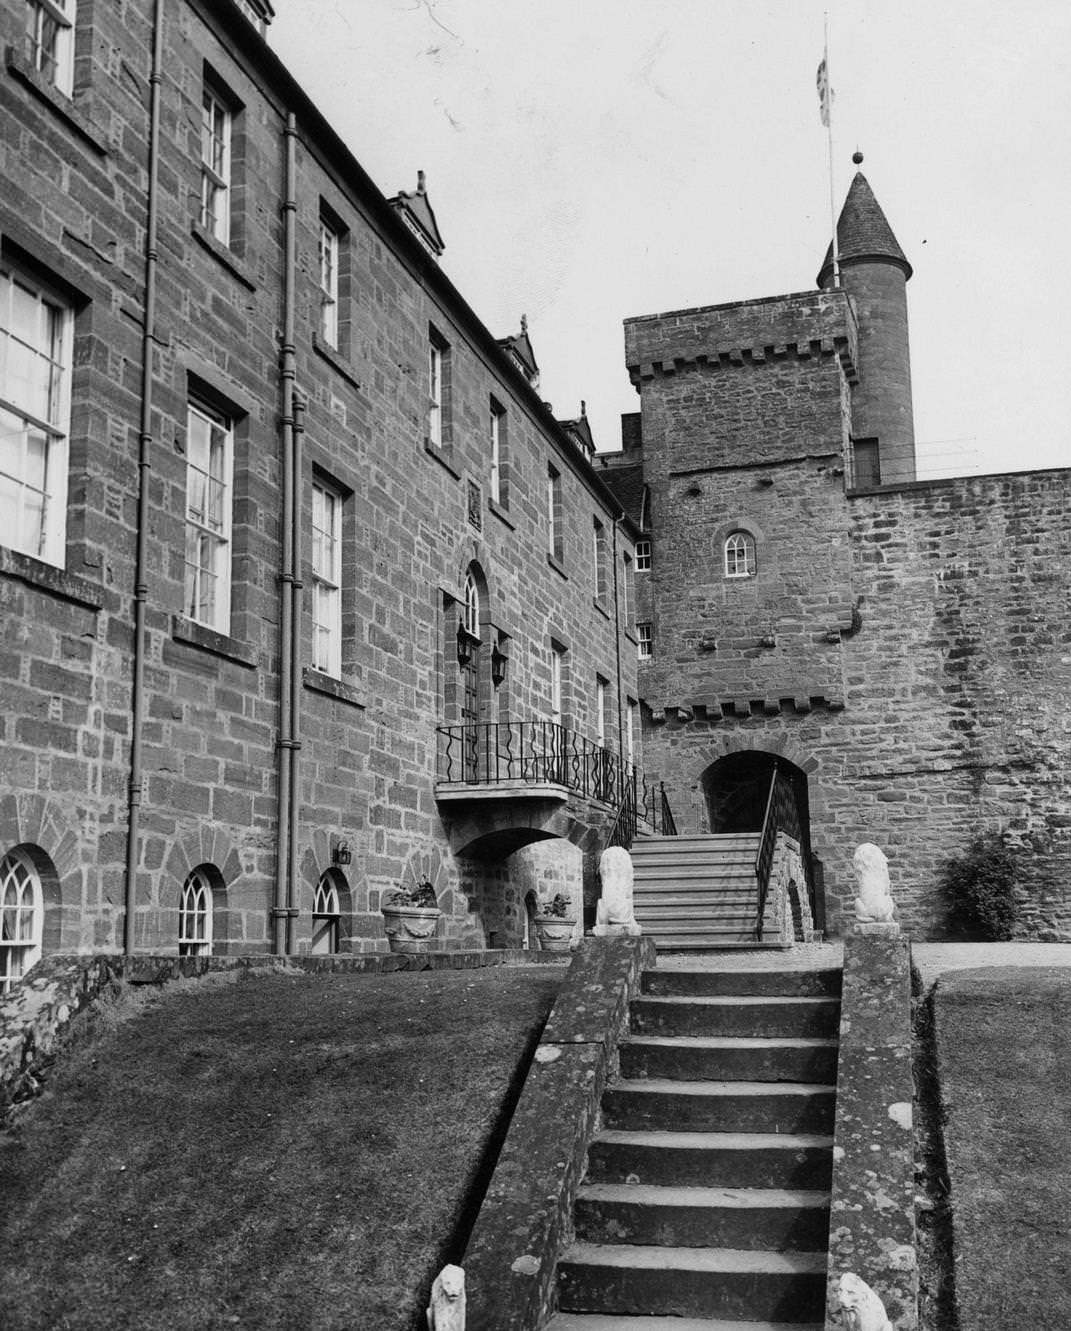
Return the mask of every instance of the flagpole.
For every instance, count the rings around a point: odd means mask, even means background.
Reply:
[[[833,140],[832,131],[832,112],[833,92],[831,83],[828,50],[829,45],[828,30],[828,11],[824,15],[824,60],[828,90],[827,113],[825,117],[827,132],[829,186],[830,196],[830,215],[831,219],[833,284],[835,289],[840,287],[840,275],[835,201]]]

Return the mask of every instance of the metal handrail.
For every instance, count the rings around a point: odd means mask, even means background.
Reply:
[[[794,784],[775,762],[769,789],[761,836],[755,860],[755,870],[758,888],[758,904],[754,930],[756,939],[761,942],[766,901],[778,832],[783,831],[797,840],[801,839],[799,810],[797,806]]]

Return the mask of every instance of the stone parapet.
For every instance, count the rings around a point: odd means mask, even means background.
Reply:
[[[910,1006],[910,963],[907,939],[852,934],[845,939],[830,1228],[826,1331],[841,1331],[845,1326],[837,1293],[839,1278],[848,1271],[864,1280],[882,1300],[894,1331],[916,1331],[918,1292],[914,1205],[913,1087]]]
[[[671,312],[625,320],[626,362],[633,383],[698,363],[729,366],[762,363],[769,359],[806,358],[837,353],[849,381],[855,379],[858,339],[855,317],[845,293],[815,291]]]
[[[534,1331],[543,1326],[553,1305],[557,1254],[584,1168],[589,1141],[595,1130],[601,1096],[627,1021],[629,999],[637,992],[642,971],[654,965],[655,946],[648,938],[587,938],[570,966],[538,1047],[462,1263],[467,1276],[467,1331]]]

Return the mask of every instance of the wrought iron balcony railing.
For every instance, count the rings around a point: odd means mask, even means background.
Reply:
[[[623,761],[617,754],[552,721],[517,721],[438,727],[437,784],[441,787],[518,785],[523,786],[551,785],[619,808],[628,796],[639,818],[657,827],[661,822],[661,788],[649,784],[640,769]]]

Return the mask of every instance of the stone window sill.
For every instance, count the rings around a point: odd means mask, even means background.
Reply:
[[[593,603],[594,608],[607,619],[611,618],[610,611],[606,603],[605,598],[595,597]]]
[[[71,99],[51,85],[16,48],[8,46],[5,53],[7,70],[36,97],[46,105],[98,154],[103,157],[108,155],[108,149],[99,131]]]
[[[342,377],[355,389],[360,390],[361,385],[355,368],[339,350],[331,345],[318,333],[314,333],[312,343],[314,352],[323,359]]]
[[[89,580],[16,551],[0,547],[0,573],[68,602],[98,612],[103,608],[105,599],[104,589]]]
[[[442,447],[437,446],[428,438],[424,438],[424,451],[433,458],[457,481],[461,479],[460,473],[454,467],[449,459],[447,451]]]
[[[515,525],[506,508],[489,496],[487,502],[488,510],[502,522],[507,527],[512,531],[515,530]]]
[[[367,703],[364,691],[357,686],[324,673],[306,665],[303,669],[303,684],[306,689],[327,695],[354,707],[365,708]]]
[[[547,557],[548,565],[564,579],[568,580],[569,575],[559,558],[552,552],[547,551]]]
[[[191,225],[191,234],[198,243],[250,291],[256,291],[257,285],[248,266],[235,252],[211,235],[200,223],[195,221]]]
[[[221,657],[247,668],[255,669],[258,663],[255,651],[245,643],[176,614],[172,619],[172,636],[175,641],[184,643]]]

